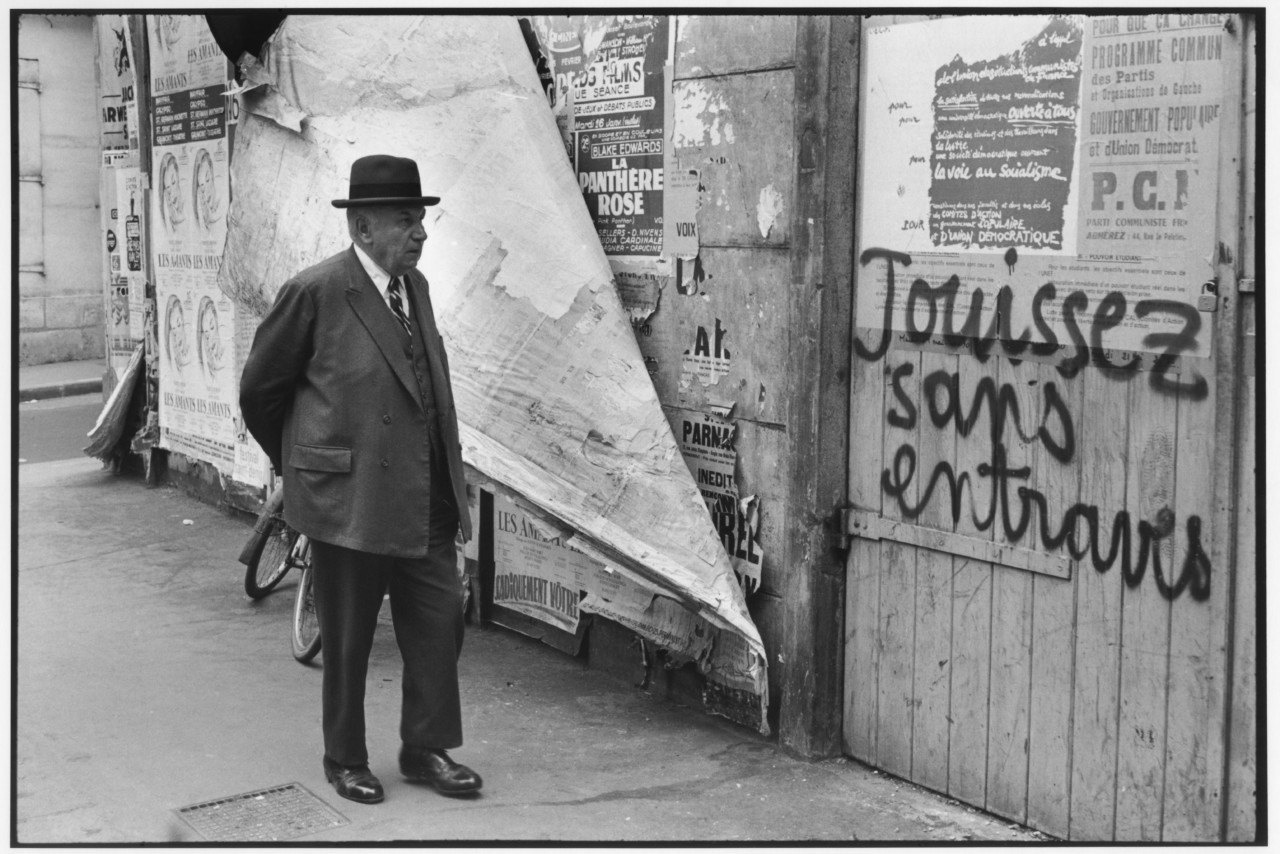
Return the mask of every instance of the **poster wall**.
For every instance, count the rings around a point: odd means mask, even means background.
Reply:
[[[861,278],[856,307],[859,327],[889,329],[908,344],[945,343],[945,337],[1016,339],[1026,331],[1032,341],[1143,353],[1157,352],[1169,333],[1181,332],[1206,280],[1212,278],[1223,71],[1221,15],[1156,15],[963,17],[866,28],[864,52],[866,91],[860,147],[863,204],[857,221]],[[1209,355],[1206,329],[1196,356]]]
[[[145,279],[142,266],[140,173],[137,168],[138,144],[134,67],[126,18],[120,15],[102,15],[95,18],[97,96],[99,104],[99,145],[101,156],[99,191],[101,219],[101,248],[103,253],[105,338],[107,363],[120,378],[143,337],[142,320]]]
[[[160,446],[216,465],[225,472],[237,468],[235,449],[237,401],[233,338],[236,323],[234,303],[218,289],[217,276],[226,239],[229,196],[227,98],[228,64],[200,15],[158,15],[146,17],[151,61],[152,175],[152,253],[156,283],[160,369]]]

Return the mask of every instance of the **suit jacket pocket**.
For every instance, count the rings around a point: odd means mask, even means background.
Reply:
[[[297,469],[326,472],[346,473],[351,471],[351,448],[343,447],[294,444],[288,464]]]

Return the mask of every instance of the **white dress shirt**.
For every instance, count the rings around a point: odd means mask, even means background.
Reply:
[[[391,276],[358,246],[353,243],[353,247],[361,264],[382,297],[385,304],[391,309],[391,305],[388,292]],[[406,277],[401,276],[401,293],[406,315],[412,316],[408,293]]]

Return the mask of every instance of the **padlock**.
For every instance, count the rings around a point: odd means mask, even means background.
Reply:
[[[1206,281],[1202,286],[1202,291],[1198,298],[1198,310],[1202,312],[1215,312],[1217,308],[1218,297],[1216,292],[1217,286],[1216,281]]]

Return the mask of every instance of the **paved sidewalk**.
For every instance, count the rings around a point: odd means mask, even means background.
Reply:
[[[257,604],[244,596],[238,553],[250,524],[166,487],[150,489],[137,480],[112,475],[89,459],[30,464],[19,469],[15,820],[17,842],[54,844],[204,841],[176,813],[177,808],[297,782],[342,822],[295,839],[300,843],[406,840],[428,841],[751,842],[817,840],[831,842],[1038,842],[1042,836],[843,759],[806,764],[750,730],[649,695],[537,642],[502,629],[470,627],[460,663],[466,744],[452,754],[484,775],[485,791],[475,800],[452,800],[402,780],[395,767],[400,677],[395,641],[384,613],[371,662],[368,697],[371,766],[388,791],[385,803],[368,807],[340,799],[323,780],[319,724],[320,668],[295,663],[288,642],[295,578]],[[252,839],[250,825],[219,842]]]
[[[20,402],[88,394],[101,392],[103,388],[103,377],[108,369],[104,358],[19,367],[17,387]]]

